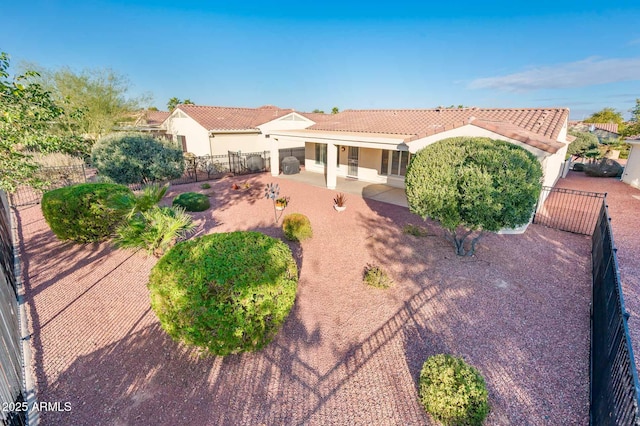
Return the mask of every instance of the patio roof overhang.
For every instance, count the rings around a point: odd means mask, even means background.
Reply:
[[[351,146],[364,148],[381,149],[397,150],[406,151],[408,148],[404,141],[414,135],[407,135],[374,133],[335,131],[324,131],[303,129],[301,130],[281,130],[268,133],[268,137],[278,140],[280,138],[291,140],[299,140],[306,142],[341,145],[342,146]]]

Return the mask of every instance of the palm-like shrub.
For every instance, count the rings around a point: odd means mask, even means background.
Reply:
[[[195,226],[190,215],[181,208],[177,207],[159,207],[155,206],[144,211],[134,214],[116,230],[115,242],[118,247],[127,248],[141,248],[158,257],[162,256],[165,252],[179,240],[187,236]]]
[[[292,213],[284,217],[282,228],[286,238],[291,241],[302,241],[306,239],[311,238],[313,234],[310,221],[308,217],[299,213]]]
[[[149,286],[152,307],[159,319],[164,330],[176,340],[202,348],[216,355],[224,355],[261,349],[271,341],[284,321],[294,303],[297,286],[297,267],[289,248],[281,241],[256,232],[233,232],[212,234],[178,243],[167,252],[152,269]]]
[[[192,192],[186,192],[188,193],[183,193],[174,198],[173,205],[181,207],[190,212],[199,212],[204,211],[210,208],[210,203],[209,199],[206,195],[198,193]]]
[[[56,236],[62,240],[70,240],[82,243],[101,241],[111,236],[117,226],[123,221],[125,213],[117,208],[114,201],[121,197],[131,196],[130,189],[121,185],[105,183],[87,183],[57,189],[44,193],[42,201],[42,210],[45,219]]]
[[[445,354],[440,354],[431,357],[425,362],[420,374],[419,385],[420,399],[426,411],[439,421],[446,425],[481,425],[489,412],[488,395],[484,379],[475,368],[467,364],[461,359]]]

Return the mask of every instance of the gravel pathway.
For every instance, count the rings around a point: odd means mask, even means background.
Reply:
[[[129,251],[115,251],[106,244],[78,245],[57,242],[42,218],[38,205],[18,211],[22,242],[21,249],[40,402],[71,401],[72,412],[41,412],[42,425],[180,425],[273,425],[286,424],[339,425],[410,425],[433,424],[418,403],[416,385],[421,365],[428,356],[446,351],[462,357],[479,369],[487,380],[492,408],[487,425],[527,425],[586,424],[588,420],[588,372],[590,269],[589,238],[532,225],[523,236],[488,235],[479,245],[477,257],[458,259],[433,224],[426,224],[432,235],[420,238],[402,234],[403,224],[425,224],[402,207],[349,196],[346,212],[336,213],[331,206],[334,192],[264,175],[212,182],[212,209],[196,215],[199,234],[254,229],[279,238],[283,234],[274,224],[272,204],[261,197],[265,183],[277,181],[291,201],[287,211],[308,214],[314,229],[314,237],[300,245],[291,245],[301,268],[297,301],[281,332],[263,352],[224,357],[204,357],[171,341],[162,330],[149,306],[146,281],[155,259]],[[384,267],[396,282],[389,290],[372,289],[361,283],[363,267],[370,261]],[[168,197],[200,187],[195,184],[173,187]],[[248,191],[231,190],[231,183],[252,182]]]
[[[640,190],[632,187],[616,179],[588,177],[584,173],[570,172],[566,179],[562,179],[558,186],[580,190],[607,193],[607,199],[615,243],[618,249],[617,253],[621,275],[622,285],[626,309],[630,314],[628,322],[630,330],[637,368],[640,369],[640,234]]]

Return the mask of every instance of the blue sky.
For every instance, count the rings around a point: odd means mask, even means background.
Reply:
[[[13,66],[27,60],[49,68],[68,66],[75,70],[109,67],[130,78],[132,94],[149,93],[154,97],[152,104],[163,110],[169,97],[191,98],[196,104],[255,107],[268,104],[308,111],[313,109],[422,108],[459,104],[482,107],[516,107],[561,106],[571,108],[571,117],[577,120],[604,107],[613,107],[627,114],[640,94],[640,1],[534,1],[431,2],[319,1],[238,2],[196,1],[100,1],[84,2],[34,0],[4,4],[0,28],[0,50],[10,53]]]

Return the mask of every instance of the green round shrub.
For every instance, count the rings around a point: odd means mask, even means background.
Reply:
[[[291,241],[302,241],[306,239],[311,238],[313,234],[310,221],[308,217],[299,213],[292,213],[284,217],[282,228],[286,238]]]
[[[205,195],[193,192],[186,192],[188,193],[183,193],[174,198],[173,202],[173,206],[177,206],[182,207],[187,211],[192,212],[199,212],[204,211],[210,208],[210,203],[209,198]]]
[[[125,186],[111,183],[86,183],[55,189],[44,194],[41,205],[44,217],[54,234],[61,240],[70,240],[82,243],[101,241],[109,237],[124,218],[125,212],[115,207],[114,201],[119,197],[132,195],[131,190]]]
[[[420,399],[426,411],[439,421],[446,425],[481,425],[489,412],[488,395],[485,382],[480,373],[473,367],[465,363],[463,359],[446,354],[440,354],[431,357],[425,362],[420,374],[419,385]]]
[[[220,355],[259,350],[269,343],[282,325],[295,301],[297,285],[297,267],[290,250],[284,242],[257,232],[237,231],[239,232],[211,234],[179,243],[169,250],[152,269],[148,286],[150,291],[151,305],[165,331],[176,340],[205,349],[214,354]]]

